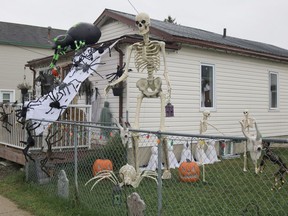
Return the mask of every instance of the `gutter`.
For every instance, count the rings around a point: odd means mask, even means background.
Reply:
[[[35,94],[35,84],[36,74],[36,70],[31,66],[29,66],[29,68],[33,73],[33,85],[32,83],[33,88],[32,93],[33,91],[33,97]]]
[[[118,122],[120,123],[124,123],[122,122],[123,116],[123,91],[122,93],[119,97],[119,115],[118,115],[119,117]],[[114,46],[115,50],[119,53],[119,66],[122,67],[123,65],[123,59],[124,55],[123,51],[119,48],[119,44],[118,43]],[[119,83],[119,86],[122,87],[123,87],[123,82]],[[128,92],[128,89],[127,90]]]

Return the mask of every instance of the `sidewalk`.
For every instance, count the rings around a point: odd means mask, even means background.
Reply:
[[[19,209],[16,204],[13,203],[13,202],[6,198],[0,195],[0,216],[33,216],[33,215],[26,211]]]

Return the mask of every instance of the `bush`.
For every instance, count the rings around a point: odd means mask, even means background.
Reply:
[[[121,139],[119,134],[118,133],[112,137],[110,137],[107,143],[104,148],[103,154],[104,158],[102,159],[108,159],[112,161],[113,165],[113,169],[114,171],[118,170],[124,165],[127,163],[127,150],[125,146],[123,146]]]

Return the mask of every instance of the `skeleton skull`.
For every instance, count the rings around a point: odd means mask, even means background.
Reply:
[[[120,168],[119,173],[120,178],[122,181],[122,185],[132,185],[132,184],[136,179],[137,174],[135,168],[132,166],[128,164],[124,165],[124,166]]]
[[[148,14],[144,13],[140,13],[136,16],[135,21],[137,26],[139,30],[140,35],[143,35],[149,32],[150,20],[150,18]]]
[[[208,119],[210,116],[210,111],[206,110],[203,112],[203,119]]]
[[[245,109],[243,112],[244,116],[248,117],[249,113],[248,109]]]

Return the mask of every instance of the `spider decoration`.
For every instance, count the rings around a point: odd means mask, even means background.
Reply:
[[[49,98],[48,97],[53,101],[49,103],[51,104],[49,104],[50,108],[47,112],[44,113],[46,114],[50,114],[48,113],[54,114],[54,112],[50,112],[54,109],[52,108],[59,109],[66,109],[67,107],[68,106],[64,105],[61,106],[60,102],[64,95],[64,94],[60,92],[56,92],[55,95],[53,90],[52,92],[47,95],[45,99]],[[65,100],[65,101],[66,102],[68,99]]]
[[[13,126],[9,121],[9,115],[11,115],[12,111],[9,113],[7,113],[4,106],[8,106],[3,104],[0,107],[2,108],[2,112],[0,112],[1,116],[0,117],[0,121],[2,121],[2,127],[3,127],[10,133],[11,133],[11,129],[8,127],[12,127]]]
[[[27,146],[23,149],[23,152],[26,162],[28,162],[28,158],[33,161],[35,162],[35,161],[31,156],[29,153],[29,148],[35,146],[36,142],[34,138],[34,137],[38,137],[40,136],[32,135],[32,131],[39,127],[40,127],[41,124],[39,123],[31,123],[33,124],[27,123],[26,126],[27,136],[28,134],[26,141],[20,141],[20,143],[22,143]]]
[[[133,188],[137,188],[142,180],[144,179],[142,178],[149,178],[153,180],[158,184],[157,177],[157,173],[154,171],[149,170],[145,170],[138,174],[137,174],[135,169],[132,165],[126,164],[120,168],[119,173],[120,180],[117,178],[113,171],[109,170],[103,170],[99,172],[93,177],[85,183],[86,187],[90,182],[95,181],[90,190],[91,192],[96,185],[96,184],[105,179],[107,179],[111,181],[114,185],[119,187],[120,188],[124,186],[132,186]]]
[[[48,127],[48,133],[46,137],[45,136],[45,140],[46,142],[48,147],[45,158],[41,160],[40,161],[40,166],[42,171],[49,177],[50,177],[50,175],[48,167],[46,165],[48,161],[53,161],[54,159],[62,160],[65,158],[57,157],[53,156],[52,148],[52,144],[53,145],[58,142],[64,137],[62,136],[58,139],[57,140],[55,136],[59,133],[58,129],[55,133],[51,134],[52,132],[51,127]],[[53,142],[51,141],[54,140]]]
[[[23,103],[23,105],[21,109],[16,109],[15,112],[16,117],[16,121],[22,125],[22,129],[24,129],[26,120],[27,112],[30,109],[35,109],[32,107],[41,105],[40,99],[40,98],[35,101],[32,101],[28,102],[25,106],[25,103]],[[36,103],[34,104],[31,103]],[[39,101],[40,103],[38,103]]]
[[[74,50],[78,50],[86,45],[90,45],[95,44],[99,40],[101,36],[101,32],[99,28],[96,26],[92,24],[88,23],[78,23],[69,29],[65,35],[60,35],[55,38],[54,41],[53,49],[55,50],[52,61],[50,65],[50,68],[56,67],[55,66],[59,58],[59,55],[63,55],[70,49]]]
[[[111,73],[106,75],[106,80],[107,78],[109,82],[112,82],[120,77],[121,77],[124,72],[124,70],[126,63],[122,66],[121,68],[119,64],[117,67],[117,71],[115,73]],[[130,71],[132,71],[132,69],[127,70]],[[113,79],[110,79],[111,78]]]
[[[86,62],[82,61],[80,61],[73,65],[74,68],[75,66],[75,69],[73,73],[68,77],[70,77],[74,76],[75,73],[81,70],[82,70],[82,73],[90,74],[92,69],[92,72],[94,72],[102,78],[103,78],[103,76],[99,74],[96,70],[93,69],[94,66],[102,64],[102,65],[106,63],[101,63],[96,61],[101,57],[99,56],[95,58],[90,64]]]
[[[69,89],[70,86],[72,86],[76,93],[77,91],[77,89],[81,83],[82,82],[76,79],[74,79],[72,80],[68,83],[63,82],[61,83],[57,86],[58,90],[58,93],[61,92],[60,95],[63,92],[66,97],[68,93],[69,96],[71,93]],[[77,83],[75,87],[74,80]],[[67,94],[66,92],[67,90]]]

